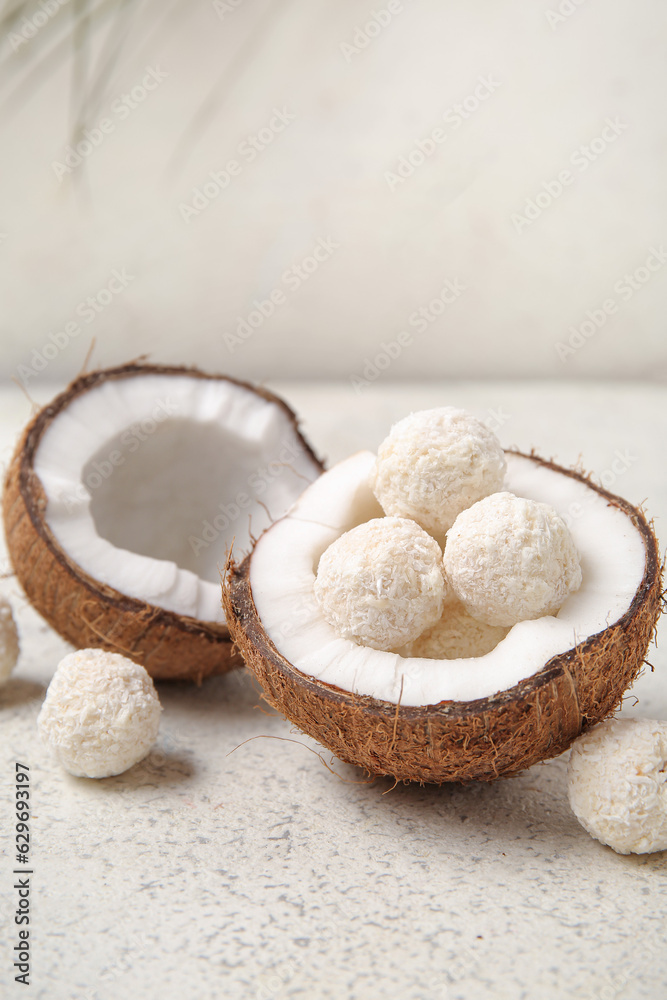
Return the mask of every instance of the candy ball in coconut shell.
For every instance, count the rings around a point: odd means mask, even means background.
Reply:
[[[501,632],[496,646],[480,655],[440,659],[369,649],[341,637],[324,619],[312,594],[320,556],[337,537],[359,524],[383,514],[368,484],[376,458],[365,451],[336,465],[305,490],[290,512],[261,536],[250,556],[229,565],[223,597],[231,635],[263,687],[268,703],[342,759],[374,774],[420,782],[490,780],[514,773],[562,752],[584,731],[613,712],[642,668],[661,608],[661,570],[655,534],[640,509],[596,485],[586,476],[535,456],[508,451],[505,488],[516,495],[549,504],[566,517],[581,559],[582,583],[555,614],[520,622]]]

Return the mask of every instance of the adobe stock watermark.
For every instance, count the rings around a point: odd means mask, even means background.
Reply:
[[[272,628],[272,639],[279,647],[281,642],[296,634],[301,628],[320,616],[321,612],[312,590],[309,597],[300,597],[290,603],[289,616],[283,616],[280,624]]]
[[[587,0],[561,0],[555,9],[548,9],[545,13],[546,19],[553,31],[561,24],[566,22]]]
[[[238,159],[232,158],[227,161],[222,169],[209,172],[208,178],[192,190],[190,203],[184,202],[179,203],[179,212],[183,221],[187,224],[197,217],[230,186],[233,179],[241,175],[245,164],[250,164],[282,134],[288,126],[296,120],[296,116],[284,106],[280,108],[274,108],[272,115],[267,124],[254,133],[248,134],[239,144],[237,148]]]
[[[258,977],[258,986],[254,996],[256,1000],[275,1000],[283,994],[289,983],[300,970],[303,966],[291,960],[280,966],[280,971],[272,973],[271,975],[263,974]]]
[[[606,297],[599,306],[586,311],[585,318],[577,325],[571,325],[568,329],[570,334],[566,342],[559,341],[554,346],[562,363],[566,363],[572,357],[604,327],[609,317],[617,313],[621,305],[628,302],[646,286],[656,272],[662,269],[667,262],[667,252],[661,244],[659,247],[650,247],[648,255],[643,263],[632,272],[627,272],[615,281],[612,288],[616,297]]]
[[[7,39],[13,52],[17,52],[23,46],[29,43],[41,30],[47,23],[59,13],[60,9],[67,4],[70,0],[39,0],[39,8],[29,17],[23,17],[17,31],[11,31]]]
[[[521,234],[528,228],[556,201],[564,194],[566,189],[576,181],[576,175],[568,168],[564,168],[553,178],[542,182],[541,188],[535,196],[526,200],[522,213],[512,213],[511,221],[517,234]],[[571,153],[568,162],[580,174],[584,173],[618,138],[628,127],[627,123],[621,121],[617,115],[613,118],[606,118],[604,126],[599,134],[587,143],[580,146]]]
[[[162,423],[181,412],[181,407],[168,398],[156,400],[150,414],[132,424],[121,433],[118,448],[111,449],[105,457],[93,461],[83,480],[73,491],[60,491],[56,496],[56,501],[64,506],[68,514],[74,512],[90,502],[91,495],[113,476],[116,469],[125,464],[128,455],[133,454],[153,435]]]
[[[266,298],[252,300],[253,307],[245,317],[238,316],[234,332],[223,332],[223,341],[231,354],[249,340],[258,329],[275,313],[276,309],[286,304],[290,298],[283,286],[293,293],[297,292],[304,283],[326,263],[341,245],[330,236],[320,237],[310,253],[281,273],[280,283],[271,290]]]
[[[405,8],[403,0],[388,0],[385,6],[378,9],[371,10],[369,18],[362,24],[355,25],[351,41],[339,43],[339,49],[346,63],[350,64],[355,56],[366,50],[369,46],[394,20],[396,16],[404,12]]]
[[[53,160],[51,166],[60,183],[65,176],[70,174],[94,153],[96,148],[102,145],[108,136],[114,133],[118,123],[127,119],[169,75],[163,71],[159,67],[147,67],[141,81],[115,99],[110,106],[111,116],[106,116],[99,120],[96,126],[82,129],[81,137],[74,145],[68,144],[65,148],[62,160]]]
[[[246,1],[244,0],[212,0],[212,5],[218,16],[221,21],[230,13],[232,13]]]
[[[114,983],[113,995],[120,995],[124,992],[115,981],[120,977],[132,975],[134,954],[149,954],[155,949],[155,938],[148,935],[145,931],[127,928],[119,921],[112,940],[107,943],[114,957],[101,967],[97,975],[103,993],[100,993],[97,987],[87,987],[85,993],[75,992],[70,993],[72,1000],[102,1000],[110,995],[108,989]],[[117,820],[115,813],[109,812],[107,829],[112,829]],[[119,932],[122,927],[122,937]]]
[[[633,960],[622,968],[616,969],[610,969],[601,976],[605,983],[596,992],[588,994],[585,1000],[614,1000],[622,992],[628,999],[632,997],[632,992],[628,989],[633,983],[641,982],[645,969],[650,967],[653,960],[664,953],[664,941],[659,946],[645,941],[639,942],[633,948]]]
[[[292,954],[286,956],[285,961],[269,970],[259,972],[252,981],[255,991],[252,995],[255,1000],[285,1000],[296,995],[294,981],[297,976],[310,966],[307,951],[303,959]],[[328,906],[330,913],[326,913],[323,920],[319,920],[319,912],[314,916],[312,927],[308,933],[322,943],[326,941],[339,942],[344,934],[349,931],[349,919],[338,904]],[[295,938],[293,943],[307,948],[310,939]],[[300,994],[308,997],[308,991],[296,990]],[[314,828],[319,831],[319,827]]]
[[[113,270],[106,284],[93,295],[88,296],[77,305],[74,311],[75,317],[66,322],[60,329],[48,334],[48,339],[40,348],[32,348],[31,363],[18,365],[15,373],[25,387],[31,378],[47,369],[49,363],[68,347],[71,341],[80,335],[83,329],[82,320],[84,325],[91,325],[103,311],[135,280],[135,276],[127,273],[126,268]]]
[[[442,976],[430,978],[428,985],[429,992],[428,994],[429,1000],[453,1000],[452,990],[462,979],[475,975],[479,964],[479,958],[470,947],[463,946],[450,953],[450,957],[444,964]],[[460,996],[458,989],[456,994]]]
[[[610,491],[620,477],[622,477],[640,458],[633,454],[627,449],[623,451],[615,449],[613,458],[609,466],[600,473],[591,475],[592,482]],[[596,493],[588,490],[585,503],[574,501],[570,503],[566,511],[558,511],[569,529],[572,523],[581,517],[587,507],[596,502]]]
[[[490,431],[495,434],[513,418],[513,414],[507,412],[502,404],[495,408],[488,408],[485,413],[480,418]]]
[[[422,334],[469,288],[456,278],[446,280],[438,294],[427,303],[414,310],[407,319],[407,329],[402,329],[394,339],[381,342],[379,351],[371,357],[365,357],[361,373],[350,375],[350,381],[355,393],[360,394],[379,378],[397,360],[414,344],[415,334]]]
[[[181,730],[172,726],[168,731],[161,724],[158,739],[146,759],[152,766],[163,767],[168,765],[176,759],[184,757],[192,753],[193,745],[192,738]]]
[[[247,477],[245,489],[239,490],[231,502],[218,504],[217,513],[210,519],[203,520],[200,535],[190,535],[188,541],[195,557],[208,548],[226,534],[233,525],[261,497],[267,492],[272,484],[288,472],[294,470],[294,462],[305,454],[305,447],[294,439],[283,445],[276,458],[259,467]]]
[[[425,136],[415,141],[414,145],[406,154],[399,157],[394,170],[385,171],[384,177],[392,193],[415,173],[436,151],[447,140],[449,132],[459,129],[500,87],[502,83],[490,75],[480,76],[473,91],[460,102],[448,108],[443,112],[442,119],[447,127],[436,126]]]

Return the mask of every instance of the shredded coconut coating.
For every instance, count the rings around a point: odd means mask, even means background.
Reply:
[[[509,631],[508,627],[493,626],[487,625],[472,617],[458,600],[452,599],[445,603],[441,618],[421,635],[398,651],[403,657],[421,657],[439,659],[448,659],[478,657],[484,655],[494,649],[501,640],[505,638]]]
[[[582,579],[579,557],[567,526],[560,516],[550,505],[518,497],[508,492],[501,492],[482,499],[460,514],[448,532],[444,556],[444,567],[449,584],[472,616],[489,625],[511,626],[521,621],[553,614],[561,607],[567,597],[580,587]]]
[[[614,719],[603,722],[578,739],[572,746],[568,774],[568,794],[571,807],[578,820],[591,836],[621,854],[654,852],[667,849],[667,722],[643,719]]]
[[[37,723],[41,737],[52,750],[62,766],[72,775],[99,778],[122,773],[147,755],[157,737],[161,707],[153,682],[145,669],[124,656],[99,649],[84,649],[65,656],[58,666],[49,686]]]
[[[397,517],[374,518],[343,534],[325,551],[319,562],[314,591],[323,616],[343,637],[373,648],[390,651],[410,641],[439,619],[446,594],[446,587],[442,567],[442,552],[437,542],[413,521]]]
[[[20,647],[16,625],[14,620],[10,603],[4,597],[0,596],[0,685],[4,684],[8,679],[18,659]]]
[[[482,498],[502,488],[506,470],[504,453],[496,436],[480,421],[466,411],[453,407],[442,407],[414,413],[395,424],[379,448],[376,463],[370,478],[370,486],[386,514],[412,518],[441,541],[460,512]]]

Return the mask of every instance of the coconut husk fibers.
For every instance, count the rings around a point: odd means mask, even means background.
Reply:
[[[263,630],[253,599],[249,576],[251,555],[238,566],[230,562],[222,597],[231,633],[246,662],[261,683],[267,701],[301,729],[345,761],[366,769],[370,774],[391,776],[399,780],[438,783],[453,781],[488,780],[509,775],[563,752],[583,731],[613,713],[641,669],[661,610],[661,569],[656,538],[641,511],[593,483],[579,471],[565,469],[530,454],[531,460],[584,483],[627,515],[642,538],[646,551],[645,574],[628,610],[618,622],[550,660],[536,674],[489,698],[466,702],[451,701],[422,707],[407,707],[351,693],[303,674],[285,659]]]
[[[3,512],[8,551],[14,570],[29,600],[52,627],[77,648],[99,647],[124,654],[144,666],[154,679],[184,679],[199,682],[209,675],[220,674],[243,664],[233,645],[226,625],[202,621],[175,613],[127,596],[86,574],[59,545],[44,520],[47,501],[41,482],[33,469],[35,455],[44,432],[74,398],[104,382],[156,374],[192,377],[227,381],[254,392],[281,409],[289,418],[306,451],[321,465],[299,432],[296,416],[284,401],[262,388],[225,376],[204,373],[194,368],[137,364],[133,363],[110,369],[97,371],[80,376],[49,404],[38,412],[26,428],[17,446],[6,476],[3,494]]]

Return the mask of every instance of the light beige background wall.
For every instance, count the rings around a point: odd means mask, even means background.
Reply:
[[[666,378],[665,306],[667,289],[667,121],[664,110],[667,9],[659,0],[476,0],[377,0],[232,0],[213,3],[102,2],[90,23],[78,20],[74,4],[45,0],[3,24],[1,80],[0,297],[1,375],[23,374],[23,381],[66,378],[78,370],[94,335],[97,363],[114,363],[149,351],[155,360],[194,363],[252,378],[303,377],[384,378],[540,376]],[[82,60],[71,59],[72,23],[88,38]],[[81,164],[66,156],[68,144],[84,139]],[[233,160],[228,186],[222,171]]]

